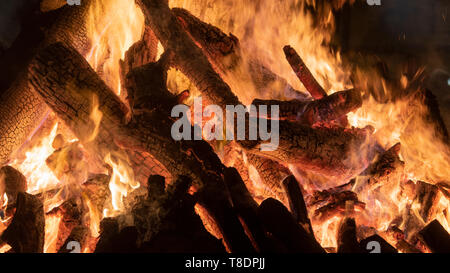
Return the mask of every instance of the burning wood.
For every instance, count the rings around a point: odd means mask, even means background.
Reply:
[[[204,15],[196,17],[183,8],[170,8],[167,0],[108,1],[88,0],[77,8],[66,6],[63,0],[42,0],[39,25],[25,28],[16,45],[0,54],[1,70],[15,65],[0,82],[2,103],[0,113],[0,164],[15,161],[0,169],[0,227],[2,244],[11,246],[13,252],[198,252],[301,252],[369,253],[374,242],[378,242],[381,252],[447,252],[450,196],[448,183],[446,131],[435,100],[429,92],[402,77],[401,84],[382,85],[384,93],[394,86],[402,86],[406,108],[393,109],[371,102],[368,74],[363,80],[353,76],[355,89],[336,76],[336,62],[307,66],[302,58],[310,62],[310,52],[291,39],[280,37],[279,52],[271,52],[266,56],[250,52],[255,46],[248,46],[249,38],[256,38],[247,29],[239,38],[203,21],[209,21]],[[189,103],[198,96],[198,90],[209,104],[225,108],[253,101],[252,106],[278,106],[281,113],[268,113],[260,121],[277,121],[279,132],[276,150],[262,150],[263,140],[241,139],[229,141],[175,140],[170,128],[176,121],[170,111],[181,103]],[[417,138],[422,143],[414,150],[409,135],[425,126],[421,122],[431,124],[435,132]],[[297,81],[292,69],[313,99],[295,89],[287,80]],[[180,88],[171,68],[180,70],[189,86]],[[420,109],[422,121],[409,123],[410,109]],[[42,28],[42,37],[30,40],[24,38],[25,33]],[[284,46],[284,54],[290,66],[284,60],[279,67],[272,62],[283,59],[281,48],[288,40],[293,46]],[[431,168],[425,173],[413,169],[418,163]],[[15,60],[24,44],[29,47],[22,58]],[[238,125],[222,130],[215,125],[214,132],[237,130]],[[38,167],[25,165],[26,160],[39,161]],[[249,113],[244,116],[245,126],[251,127]],[[117,8],[122,11],[123,19],[113,12]],[[30,153],[31,146],[42,148]],[[303,51],[301,58],[293,48]],[[412,94],[406,87],[418,89]],[[259,133],[263,127],[258,123],[256,129]],[[436,155],[430,163],[428,154]],[[196,128],[188,120],[189,129]],[[33,176],[42,176],[37,182]]]
[[[285,46],[283,50],[289,63],[298,77],[312,97],[317,100],[327,96],[327,94],[325,91],[316,80],[307,67],[303,61],[297,53],[293,48],[289,46]]]

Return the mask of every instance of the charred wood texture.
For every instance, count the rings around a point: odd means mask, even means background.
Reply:
[[[329,126],[333,124],[333,121],[336,121],[343,117],[350,112],[355,110],[362,105],[362,99],[360,93],[356,90],[352,89],[352,90],[337,92],[333,94],[311,102],[306,102],[298,100],[285,101],[269,100],[261,100],[257,99],[252,102],[252,104],[257,106],[264,105],[268,106],[273,105],[279,105],[280,109],[280,119],[284,119],[293,121],[297,121],[310,126]]]
[[[218,28],[210,24],[203,22],[188,11],[181,8],[173,8],[172,11],[179,21],[183,28],[201,49],[218,74],[225,79],[229,76],[242,77],[242,71],[249,71],[249,77],[254,86],[258,90],[267,90],[267,93],[282,97],[287,95],[294,96],[306,99],[304,94],[294,89],[286,80],[272,72],[272,71],[257,60],[251,58],[248,60],[244,57],[238,38],[231,34],[227,35]]]
[[[85,60],[75,50],[66,48],[61,44],[55,44],[42,51],[32,64],[30,68],[30,84],[36,90],[55,113],[59,116],[81,141],[88,150],[101,157],[118,145],[132,151],[151,153],[172,175],[186,175],[192,177],[199,192],[200,201],[211,213],[221,228],[226,243],[231,245],[232,251],[252,251],[252,247],[232,209],[224,190],[225,186],[221,177],[224,167],[211,147],[204,141],[176,141],[172,138],[170,129],[173,122],[169,117],[167,113],[172,107],[164,107],[167,112],[155,111],[148,111],[134,117],[130,123],[124,124],[127,108],[96,74]],[[90,111],[89,106],[95,93],[99,101],[99,109],[103,114],[103,118],[99,127],[99,135],[91,142],[87,142],[86,133],[92,131],[89,117]],[[152,63],[133,71],[134,75],[129,78],[130,82],[137,78],[143,79],[146,73],[155,71],[154,66],[159,64]],[[145,89],[152,90],[152,84]],[[233,247],[233,241],[240,245]],[[242,247],[247,241],[247,247]]]
[[[259,155],[287,164],[296,164],[310,170],[330,175],[338,175],[343,174],[349,171],[350,167],[345,164],[345,160],[350,158],[362,145],[372,132],[370,128],[363,129],[329,128],[311,128],[311,127],[286,121],[279,121],[279,128],[280,132],[278,149],[274,151],[261,151],[259,145],[252,142],[247,142],[242,144],[245,149],[252,153]]]
[[[266,230],[269,232],[278,240],[283,244],[289,253],[326,253],[320,245],[315,239],[313,235],[297,224],[293,216],[283,204],[275,199],[269,198],[261,203],[258,209],[258,214],[262,221]]]
[[[90,46],[86,33],[85,18],[92,0],[83,1],[83,5],[74,7],[66,6],[56,11],[47,13],[31,24],[27,25],[9,50],[5,52],[0,60],[1,67],[0,72],[3,76],[0,82],[0,164],[6,163],[10,158],[11,154],[17,150],[46,116],[48,108],[40,97],[28,87],[27,79],[28,75],[26,69],[29,63],[38,51],[49,44],[59,41],[76,48],[80,53],[85,54]]]
[[[347,202],[352,202],[353,206],[353,212],[362,212],[365,208],[365,203],[359,201],[356,193],[349,191],[342,191],[344,192],[335,193],[330,196],[327,200],[328,203],[314,211],[314,218],[320,221],[324,221],[333,217],[337,216],[341,217],[345,215],[347,206],[346,207]]]
[[[320,99],[327,96],[327,94],[314,77],[306,65],[301,58],[293,48],[289,46],[285,46],[283,50],[289,63],[297,76],[314,99]]]
[[[1,236],[1,240],[11,246],[14,253],[42,253],[43,251],[45,230],[44,231],[45,223],[43,205],[41,201],[36,197],[27,193],[20,192],[17,197],[16,211],[10,224]]]
[[[227,105],[237,105],[241,104],[238,99],[227,84],[221,79],[201,50],[191,39],[181,26],[176,18],[172,13],[166,0],[137,0],[137,2],[142,9],[145,16],[151,28],[154,32],[165,49],[173,51],[174,55],[173,65],[189,78],[194,85],[198,88],[207,99],[225,109]]]
[[[303,226],[303,228],[313,235],[312,225],[309,218],[307,209],[306,204],[304,200],[302,190],[298,182],[294,176],[290,174],[282,183],[282,184],[288,196],[289,204],[291,212],[299,225]]]
[[[260,220],[258,217],[258,205],[253,199],[244,182],[235,168],[227,168],[224,173],[224,180],[231,197],[233,206],[235,209],[243,224],[247,234],[252,241],[255,248],[260,252],[273,252],[273,243],[265,234],[264,229]]]
[[[398,181],[402,181],[405,163],[399,159],[399,154],[401,147],[400,143],[398,143],[385,152],[380,155],[379,158],[359,175],[364,178],[359,181],[358,185],[355,185],[355,190],[357,193],[364,192],[375,189],[381,186]]]

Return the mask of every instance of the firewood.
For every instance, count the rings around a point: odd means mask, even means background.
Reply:
[[[283,50],[289,63],[298,77],[305,87],[314,99],[320,99],[327,96],[327,94],[317,81],[309,70],[306,65],[297,53],[293,48],[289,46],[285,46]]]
[[[133,69],[146,64],[156,61],[157,53],[158,40],[153,32],[149,27],[145,27],[142,39],[137,42],[130,47],[127,51],[125,55],[125,59],[120,61],[120,74],[121,78],[122,88],[127,91],[125,84],[127,74]],[[133,94],[127,93],[127,100],[131,108],[134,106],[134,98]]]
[[[344,217],[341,221],[338,231],[338,236],[337,240],[338,246],[337,253],[361,253],[363,252],[357,240],[356,233],[356,223],[354,218],[348,217]]]
[[[395,248],[402,253],[422,253],[422,251],[421,251],[411,244],[405,240],[405,235],[403,231],[396,226],[395,225],[389,227],[386,233],[392,241],[396,242],[395,244]]]
[[[244,73],[248,72],[248,76],[256,89],[264,93],[268,93],[275,97],[293,96],[308,101],[303,93],[296,90],[283,78],[273,72],[259,61],[250,57],[247,61],[240,46],[239,39],[232,34],[227,35],[220,29],[199,19],[186,10],[181,8],[173,8],[172,11],[180,23],[183,28],[201,49],[216,71],[223,79],[227,79],[229,76],[242,78]]]
[[[238,99],[227,84],[222,80],[217,72],[213,68],[199,47],[198,48],[188,35],[182,28],[177,19],[172,13],[166,0],[139,0],[135,2],[141,7],[149,25],[158,38],[161,43],[166,50],[172,50],[174,53],[174,66],[187,76],[191,81],[206,98],[209,101],[225,109],[227,105],[237,105],[241,104]]]
[[[441,195],[439,189],[436,185],[429,184],[425,182],[419,181],[416,184],[416,196],[414,200],[420,206],[419,213],[420,216],[424,222],[424,223],[428,223],[436,215]]]
[[[310,234],[314,234],[313,232],[311,223],[309,218],[307,209],[306,204],[304,200],[302,190],[298,182],[294,176],[290,175],[285,179],[283,180],[282,184],[288,196],[289,204],[291,212],[299,225],[303,226],[305,230],[307,230]]]
[[[333,217],[338,216],[344,216],[346,212],[346,205],[348,201],[353,202],[354,212],[362,212],[365,208],[365,203],[358,200],[356,193],[349,191],[345,191],[333,194],[327,204],[315,210],[313,217],[320,221],[324,221]]]
[[[161,177],[149,178],[149,182],[155,183],[155,188],[154,195],[149,195],[148,199],[143,200],[134,207],[132,211],[138,233],[138,237],[141,245],[140,249],[144,252],[223,252],[224,248],[220,242],[205,230],[201,221],[194,209],[195,201],[193,197],[187,193],[191,183],[191,179],[187,177],[180,177],[166,188],[160,195],[155,195],[162,189]]]
[[[78,7],[64,7],[54,12],[45,13],[24,28],[14,43],[5,53],[0,60],[0,74],[3,75],[0,80],[0,126],[0,165],[5,163],[14,155],[12,155],[26,140],[47,115],[49,110],[39,95],[30,89],[27,82],[28,74],[26,70],[29,63],[39,50],[54,42],[60,41],[77,49],[82,54],[86,54],[90,46],[87,35],[86,21],[85,17],[93,0],[84,0],[82,5]]]
[[[225,109],[227,105],[237,105],[241,104],[230,88],[215,71],[203,53],[189,37],[182,28],[165,1],[161,0],[141,0],[136,1],[142,9],[149,24],[165,49],[172,51],[174,55],[173,65],[186,75],[207,100]],[[280,148],[273,152],[261,155],[286,163],[300,164],[318,171],[331,172],[336,169],[339,174],[343,172],[344,166],[341,161],[345,158],[348,151],[352,145],[358,146],[369,132],[365,130],[353,130],[337,129],[331,131],[324,129],[318,131],[287,122],[280,122]],[[241,145],[252,152],[258,154],[260,141],[239,141]],[[313,143],[320,140],[320,145]],[[311,148],[320,146],[322,149]],[[309,146],[311,150],[305,152]]]
[[[297,100],[286,101],[266,100],[261,100],[257,99],[252,102],[252,104],[257,106],[264,105],[270,106],[271,105],[280,105],[280,119],[285,119],[300,122],[312,126],[328,126],[333,124],[332,121],[337,121],[348,113],[362,106],[362,101],[360,93],[356,90],[350,90],[338,92],[311,102],[304,102]]]
[[[200,201],[211,213],[221,228],[226,243],[232,245],[234,241],[237,248],[230,247],[235,251],[249,251],[253,249],[229,203],[221,176],[224,166],[207,142],[199,141],[183,141],[177,142],[172,138],[170,129],[173,122],[168,115],[171,108],[164,107],[165,111],[144,111],[139,115],[134,116],[131,122],[125,124],[126,107],[98,76],[84,59],[76,51],[67,48],[60,44],[51,45],[39,55],[30,67],[30,82],[34,89],[75,134],[91,154],[97,155],[101,158],[105,156],[107,151],[113,150],[118,146],[129,150],[150,153],[173,175],[187,175],[193,178],[197,188]],[[99,133],[94,141],[86,143],[86,131],[90,132],[89,105],[94,94],[98,97],[100,105],[99,109],[103,114],[103,118],[99,127]],[[129,80],[137,79],[137,74],[145,75],[156,64],[150,64],[134,70]],[[151,90],[153,85],[149,85],[145,90]],[[246,242],[248,247],[240,249]],[[146,76],[139,76],[142,80]]]
[[[0,192],[7,194],[8,198],[8,203],[11,204],[15,203],[18,193],[22,192],[22,193],[26,192],[27,188],[27,181],[25,176],[20,172],[14,168],[10,166],[5,166],[0,169]]]
[[[276,238],[285,246],[290,253],[326,253],[320,245],[315,239],[313,235],[309,233],[302,227],[297,224],[296,221],[292,215],[284,205],[275,199],[269,198],[261,203],[258,209],[258,214],[262,221],[266,230],[272,234]]]
[[[420,241],[421,241],[434,253],[450,253],[450,235],[441,225],[438,220],[433,220],[435,221],[430,222],[427,226],[420,231],[418,235]]]
[[[271,196],[282,201],[285,201],[285,193],[282,186],[282,180],[292,173],[287,168],[278,162],[262,156],[250,153],[247,153],[247,162],[256,169],[261,180],[263,189],[264,189],[262,194],[266,196]]]
[[[266,236],[261,222],[257,215],[258,204],[255,202],[239,174],[235,168],[227,168],[224,173],[224,179],[231,197],[233,206],[236,210],[243,224],[245,229],[257,251],[262,252],[273,252],[272,243]]]
[[[55,215],[61,218],[61,220],[58,229],[58,233],[56,245],[56,249],[58,250],[62,247],[66,240],[70,235],[74,228],[83,224],[83,216],[86,212],[86,210],[81,203],[81,200],[73,197],[62,203],[60,206],[59,206],[46,213],[47,216]]]
[[[372,253],[399,253],[396,249],[380,236],[376,234],[360,241],[359,244],[361,249],[365,250],[365,252]],[[373,248],[373,243],[370,242],[375,242],[375,244],[379,244],[380,248],[379,249],[380,252],[372,252],[378,250]]]
[[[5,242],[12,247],[13,252],[20,253],[43,253],[44,237],[45,233],[44,229],[45,223],[43,205],[41,201],[36,197],[27,193],[19,192],[17,196],[16,211],[10,224],[1,236],[1,241]]]
[[[403,172],[405,163],[399,159],[399,154],[401,146],[400,143],[398,143],[392,147],[388,150],[380,155],[378,159],[363,171],[359,176],[363,178],[363,179],[358,180],[358,184],[356,184],[354,190],[358,193],[362,192],[366,192],[377,189],[381,186],[386,185],[392,182],[393,183],[403,180]]]
[[[274,151],[261,151],[259,143],[250,141],[241,141],[240,144],[249,152],[286,164],[295,164],[310,170],[324,174],[333,175],[341,175],[350,171],[350,167],[343,162],[359,149],[372,132],[372,128],[357,129],[335,128],[312,128],[307,126],[286,121],[279,121],[280,132],[278,149]]]

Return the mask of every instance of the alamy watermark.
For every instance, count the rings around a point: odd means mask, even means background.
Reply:
[[[67,0],[67,4],[71,6],[75,5],[80,6],[81,4],[81,0]]]
[[[267,119],[268,115],[268,106],[261,104],[258,108],[254,105],[245,106],[243,105],[227,105],[225,110],[226,126],[224,129],[224,113],[222,108],[217,105],[209,105],[203,108],[202,100],[201,96],[194,99],[194,131],[192,135],[191,114],[190,107],[186,105],[182,104],[177,105],[172,109],[171,116],[175,118],[180,118],[172,124],[171,132],[172,138],[177,141],[182,140],[202,140],[203,136],[207,140],[256,140],[265,141],[260,146],[260,151],[273,151],[277,149],[279,144],[279,105],[270,105],[270,119]],[[249,120],[248,133],[246,129],[246,121]],[[203,118],[210,118],[203,124]],[[267,127],[270,121],[270,133]],[[250,116],[246,118],[247,113]],[[248,134],[248,139],[245,138]]]
[[[381,4],[381,0],[366,0],[368,5],[372,6],[377,5],[375,6],[380,6]]]

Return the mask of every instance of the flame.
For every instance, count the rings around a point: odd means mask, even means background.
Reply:
[[[26,159],[21,162],[17,159],[10,165],[18,170],[27,178],[28,186],[28,193],[35,194],[55,187],[59,184],[59,180],[57,178],[47,165],[46,160],[54,151],[52,144],[57,134],[58,124],[56,122],[49,135],[45,137],[41,140],[40,144],[33,147],[25,153]]]
[[[45,217],[45,234],[44,249],[44,253],[55,253],[57,252],[56,245],[58,240],[59,228],[61,221],[62,221],[63,215],[56,214],[54,215],[50,215]]]
[[[112,203],[113,211],[105,210],[103,215],[111,216],[118,212],[122,211],[124,208],[124,202],[123,198],[127,196],[128,192],[138,188],[141,185],[135,179],[133,170],[130,166],[128,159],[125,154],[115,153],[114,156],[114,161],[111,153],[108,153],[104,160],[106,164],[109,164],[112,168],[112,172],[111,179],[109,185],[112,197]]]
[[[103,115],[103,114],[99,109],[99,101],[97,95],[94,94],[93,97],[92,104],[92,108],[90,116],[91,121],[94,123],[94,129],[92,133],[87,139],[86,141],[89,142],[94,141],[97,136],[98,135],[101,122]]]
[[[143,32],[144,22],[144,16],[142,12],[133,1],[125,0],[96,0],[91,6],[88,14],[87,23],[87,35],[93,45],[86,58],[90,64],[97,72],[101,71],[101,74],[108,85],[119,95],[123,95],[121,89],[119,60],[123,59],[128,48],[134,43],[140,40]]]

